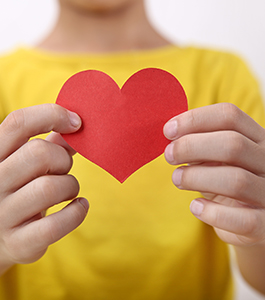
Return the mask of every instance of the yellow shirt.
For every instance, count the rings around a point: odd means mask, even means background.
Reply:
[[[76,154],[72,173],[78,178],[81,188],[80,194],[88,198],[90,205],[90,211],[84,223],[76,230],[49,248],[46,254],[34,264],[13,266],[0,280],[0,299],[25,300],[60,300],[64,299],[125,300],[215,299],[232,299],[232,288],[227,246],[217,238],[212,228],[196,219],[189,211],[189,204],[199,193],[180,191],[171,183],[171,175],[174,168],[165,162],[163,155],[140,169],[132,175],[122,184],[100,168]],[[121,86],[134,73],[140,69],[148,67],[161,68],[175,75],[182,84],[187,94],[190,109],[219,102],[233,102],[265,127],[265,121],[262,103],[257,84],[242,61],[233,55],[215,51],[193,48],[169,47],[147,51],[103,55],[59,55],[28,49],[21,49],[0,59],[0,118],[3,119],[8,113],[19,108],[49,102],[55,102],[58,92],[65,81],[76,72],[88,69],[96,69],[107,73]],[[59,208],[51,208],[51,213]]]

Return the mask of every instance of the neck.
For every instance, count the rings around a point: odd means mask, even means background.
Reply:
[[[149,49],[162,47],[170,43],[159,35],[150,24],[146,15],[143,1],[134,1],[126,6],[109,12],[101,12],[81,11],[74,9],[68,5],[61,5],[61,9],[59,15],[58,20],[54,28],[47,38],[38,45],[38,48],[45,50],[57,52],[69,52],[98,53]]]

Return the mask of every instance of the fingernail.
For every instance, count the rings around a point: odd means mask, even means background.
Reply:
[[[196,200],[193,200],[190,205],[190,211],[196,216],[200,216],[204,208],[204,204],[200,201]]]
[[[179,168],[177,169],[173,172],[172,179],[173,183],[179,188],[181,188],[181,183],[183,171],[183,168]]]
[[[82,205],[86,212],[87,212],[89,208],[89,204],[87,200],[84,198],[80,198],[76,200]]]
[[[167,138],[172,139],[176,137],[177,135],[177,129],[178,125],[176,120],[171,120],[165,124],[164,127],[164,133]]]
[[[169,143],[171,144],[168,144],[164,152],[165,158],[166,159],[168,163],[173,164],[175,161],[173,153],[173,149],[174,147],[173,143]]]
[[[70,111],[68,111],[70,122],[73,127],[80,127],[81,125],[81,120],[79,116],[75,113]]]

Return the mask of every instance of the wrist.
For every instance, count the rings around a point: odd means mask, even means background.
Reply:
[[[246,246],[234,246],[236,256],[236,260],[238,264],[239,271],[240,271],[244,279],[254,288],[263,294],[265,294],[265,288],[264,284],[265,276],[265,242]]]

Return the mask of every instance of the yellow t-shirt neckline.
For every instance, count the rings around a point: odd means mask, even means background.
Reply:
[[[104,52],[100,53],[88,52],[89,53],[81,52],[61,52],[51,51],[36,47],[22,46],[20,48],[16,49],[16,53],[24,55],[29,55],[33,58],[35,57],[44,60],[53,60],[57,62],[73,61],[92,60],[95,62],[101,62],[103,63],[109,61],[118,61],[129,60],[135,58],[138,60],[151,61],[155,58],[155,59],[159,59],[160,56],[165,56],[173,54],[173,52],[175,56],[177,51],[185,50],[189,48],[194,48],[191,46],[187,47],[183,47],[177,46],[173,44],[169,44],[164,46],[151,49],[143,49],[127,50],[116,52]]]

